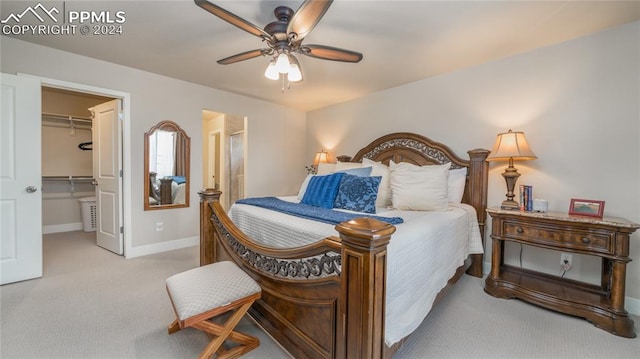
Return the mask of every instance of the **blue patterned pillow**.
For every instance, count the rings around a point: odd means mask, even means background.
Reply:
[[[376,203],[378,189],[381,181],[382,176],[362,177],[345,174],[341,181],[339,189],[333,205],[334,208],[338,208],[367,213],[376,213],[375,203]]]
[[[324,176],[312,176],[310,179],[303,197],[300,203],[318,207],[327,208],[332,209],[342,178],[346,175],[343,173],[335,173]]]

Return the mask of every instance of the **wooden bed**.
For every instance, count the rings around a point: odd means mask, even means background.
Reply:
[[[292,249],[274,249],[257,244],[240,231],[229,218],[219,202],[221,192],[208,189],[201,191],[200,220],[201,230],[200,264],[205,265],[216,261],[231,260],[241,267],[261,285],[264,294],[250,309],[250,315],[274,338],[296,358],[390,358],[404,341],[387,348],[384,338],[387,246],[395,230],[395,226],[372,219],[360,218],[336,225],[340,237],[329,237],[313,244]],[[350,161],[359,162],[366,158],[388,164],[390,160],[421,165],[451,163],[451,168],[468,167],[463,203],[471,204],[476,210],[483,240],[486,214],[488,164],[485,160],[490,151],[482,149],[468,150],[469,160],[461,159],[446,146],[419,135],[410,133],[394,133],[379,138],[360,150]],[[473,254],[449,281],[450,287],[467,268],[467,274],[482,277],[482,254]],[[446,292],[446,288],[439,293],[438,298]],[[340,160],[349,160],[343,155]]]

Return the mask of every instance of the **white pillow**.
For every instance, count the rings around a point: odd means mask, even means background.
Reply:
[[[391,160],[389,168],[391,181],[392,201],[393,207],[402,210],[445,210],[448,206],[448,182],[449,170],[451,163],[440,165],[433,165],[419,166],[408,163],[401,163],[397,164]]]
[[[334,170],[335,172],[342,171],[355,168],[359,168],[363,167],[362,163],[356,162],[337,162]]]
[[[322,175],[328,174],[334,172],[335,170],[336,164],[334,163],[319,163],[318,166],[317,170],[317,174]]]
[[[309,173],[302,183],[298,193],[298,200],[300,200],[301,201],[306,191],[308,184],[310,180],[314,175]]]
[[[381,176],[381,181],[379,185],[377,198],[376,201],[376,207],[388,207],[392,205],[391,194],[390,180],[389,167],[380,162],[376,162],[368,159],[363,157],[362,162],[362,166],[372,166],[371,176]]]
[[[464,192],[465,185],[466,181],[467,169],[465,166],[465,168],[453,169],[449,171],[448,186],[448,198],[449,202],[456,203],[461,203]]]

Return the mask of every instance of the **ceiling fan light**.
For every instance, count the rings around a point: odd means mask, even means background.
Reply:
[[[285,74],[289,72],[290,67],[290,63],[288,55],[284,53],[280,53],[277,58],[275,66],[279,73],[281,73]]]
[[[265,71],[265,77],[272,80],[278,80],[279,78],[279,73],[276,67],[275,61],[273,60],[271,61],[270,61]]]
[[[298,82],[302,80],[302,74],[300,69],[298,65],[294,63],[292,63],[290,67],[290,69],[287,75],[288,76],[288,80],[292,82]]]

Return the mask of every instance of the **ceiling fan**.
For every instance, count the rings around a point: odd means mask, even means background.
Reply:
[[[249,33],[262,39],[266,44],[266,48],[252,50],[237,54],[217,61],[217,63],[227,65],[261,56],[271,56],[272,58],[265,72],[266,77],[275,80],[279,79],[281,73],[284,82],[285,76],[289,82],[297,82],[302,80],[302,75],[298,61],[293,54],[300,54],[319,59],[355,63],[359,62],[364,56],[358,52],[322,45],[303,45],[302,41],[318,23],[334,0],[305,0],[296,12],[286,6],[277,6],[273,12],[277,20],[268,24],[262,29],[242,18],[206,0],[194,0],[198,6],[225,21]]]

